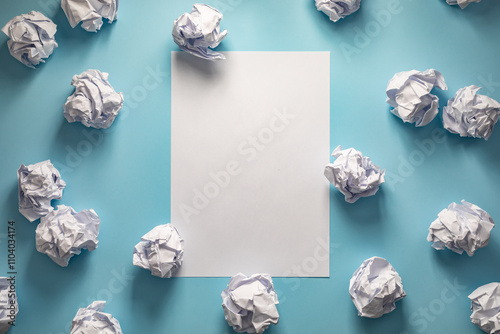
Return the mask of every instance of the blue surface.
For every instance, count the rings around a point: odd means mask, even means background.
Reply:
[[[331,51],[331,146],[355,147],[388,171],[388,180],[377,195],[348,205],[334,188],[331,192],[331,277],[327,279],[274,279],[280,299],[280,323],[265,333],[482,333],[470,321],[470,303],[467,297],[476,287],[499,279],[500,230],[494,228],[490,244],[470,258],[447,251],[435,251],[426,240],[428,226],[449,203],[463,199],[479,205],[500,222],[499,189],[500,129],[495,130],[489,141],[462,138],[445,132],[438,117],[425,128],[415,128],[392,115],[385,101],[385,87],[394,73],[406,70],[434,68],[442,72],[450,90],[438,93],[441,106],[461,87],[474,84],[485,87],[480,93],[500,100],[500,19],[500,4],[494,0],[484,0],[463,10],[447,5],[444,0],[364,0],[359,12],[335,24],[315,8],[314,0],[215,0],[207,2],[223,11],[222,27],[230,32],[217,50],[230,51]],[[96,34],[70,27],[56,0],[1,0],[0,26],[16,15],[38,9],[58,25],[56,39],[60,47],[36,70],[27,68],[9,55],[4,34],[0,38],[0,223],[0,274],[6,273],[6,221],[16,220],[17,236],[18,289],[20,310],[15,327],[8,333],[69,334],[69,325],[78,308],[100,298],[108,301],[106,309],[120,321],[124,333],[233,333],[223,318],[220,295],[229,279],[159,279],[132,265],[132,248],[143,234],[170,218],[170,51],[178,50],[170,35],[173,20],[192,7],[190,1],[124,1],[120,3],[119,20]],[[35,223],[31,224],[18,213],[16,171],[21,163],[30,164],[51,158],[68,184],[61,200],[52,203],[71,205],[78,211],[93,207],[102,219],[98,250],[72,258],[69,268],[61,268],[35,249]],[[114,89],[124,92],[126,105],[109,131],[90,131],[80,124],[68,124],[62,116],[62,105],[72,92],[71,77],[93,67],[109,73]],[[377,320],[359,318],[347,292],[350,277],[363,260],[375,255],[387,258],[401,275],[408,297],[398,303],[395,311]],[[156,72],[156,85],[149,72]]]

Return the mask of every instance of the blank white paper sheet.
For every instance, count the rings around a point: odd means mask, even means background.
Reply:
[[[323,175],[324,168],[330,161],[330,52],[223,52],[227,59],[215,62],[197,58],[184,52],[172,52],[171,159],[171,221],[185,241],[184,263],[176,275],[183,277],[228,277],[241,272],[245,274],[267,273],[275,277],[329,277],[329,183]]]

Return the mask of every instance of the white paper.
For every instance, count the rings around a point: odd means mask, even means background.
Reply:
[[[227,34],[227,30],[220,32],[220,22],[223,16],[217,9],[203,4],[194,4],[191,13],[185,13],[175,20],[173,26],[172,35],[176,44],[183,50],[193,55],[204,59],[213,60],[218,60],[225,59],[223,54],[208,49],[217,47]]]
[[[472,85],[459,90],[453,98],[449,100],[447,105],[443,110],[443,127],[452,133],[458,134],[462,137],[468,137],[481,138],[488,140],[499,117],[500,111],[500,103],[493,99],[487,96],[476,94],[482,88]]]
[[[459,5],[461,9],[465,9],[469,4],[474,3],[478,3],[482,0],[446,0],[449,5]]]
[[[494,334],[500,333],[500,283],[494,282],[482,286],[473,291],[468,297],[471,301],[471,309],[472,313],[470,317],[473,324],[477,326],[487,333]]]
[[[438,214],[438,218],[430,224],[427,240],[433,242],[432,247],[438,250],[443,250],[445,247],[461,255],[465,250],[469,256],[472,256],[477,249],[488,245],[490,237],[490,233],[494,226],[494,221],[488,213],[475,205],[462,200],[462,204],[452,203]]]
[[[137,244],[134,249],[133,260],[134,265],[151,271],[152,275],[164,278],[170,278],[178,269],[182,264],[184,248],[184,242],[173,225],[169,224],[163,224],[155,227],[141,238],[142,241]]]
[[[86,308],[79,309],[72,322],[70,334],[123,334],[119,322],[111,314],[102,312],[104,309],[106,302],[104,301],[95,301]]]
[[[378,191],[381,184],[385,182],[385,170],[381,170],[379,166],[373,164],[370,158],[362,156],[362,153],[352,148],[342,150],[340,145],[332,152],[332,156],[337,160],[325,167],[324,174],[328,181],[333,185],[345,196],[345,200],[350,203],[354,203],[360,198],[374,195]]]
[[[46,254],[56,263],[64,268],[69,265],[70,258],[81,253],[82,249],[86,249],[90,251],[97,249],[100,220],[96,213],[93,209],[77,212],[71,207],[63,205],[59,205],[56,210],[52,211],[47,215],[42,218],[36,230],[36,247],[39,252]]]
[[[249,277],[240,273],[231,278],[227,288],[222,292],[221,296],[223,301],[222,305],[227,323],[237,332],[256,333],[262,333],[272,324],[278,324],[279,316],[276,306],[279,302],[271,277],[267,274],[255,274]]]
[[[10,20],[1,30],[11,39],[7,43],[11,55],[28,67],[33,68],[41,62],[46,62],[42,59],[49,57],[58,45],[55,40],[55,35],[58,27],[48,18],[41,13],[36,11],[31,11],[30,13],[17,16]]]
[[[402,281],[399,275],[387,260],[379,257],[373,257],[364,261],[362,265],[355,271],[350,281],[349,292],[352,300],[358,311],[359,316],[371,318],[378,318],[387,313],[391,312],[396,308],[395,303],[407,295],[403,289]]]
[[[15,326],[16,317],[19,310],[18,306],[17,295],[11,291],[11,283],[15,284],[15,280],[11,282],[8,277],[0,277],[0,333],[6,333],[11,326],[13,322]]]
[[[341,19],[359,10],[360,6],[361,0],[315,0],[316,6],[318,10],[324,13],[329,16],[330,20],[336,22]]]
[[[443,76],[440,72],[433,69],[429,69],[423,72],[415,70],[397,73],[390,80],[387,87],[386,92],[387,97],[386,102],[394,108],[391,112],[400,118],[405,122],[414,123],[416,127],[424,126],[433,120],[439,111],[439,98],[429,92],[435,87],[445,90],[448,89]]]
[[[102,17],[108,19],[110,24],[117,19],[117,15],[119,0],[61,0],[61,6],[72,28],[76,27],[82,21],[82,28],[90,32],[97,32],[101,27],[103,23]]]
[[[78,75],[74,75],[71,83],[75,88],[74,93],[68,97],[63,107],[64,111],[64,116],[68,122],[80,122],[85,126],[99,129],[104,128],[110,128],[123,105],[123,94],[115,91],[108,81],[109,74],[98,70],[90,69]]]
[[[67,184],[61,178],[59,171],[51,164],[50,159],[36,164],[25,166],[23,163],[17,171],[18,179],[18,189],[19,211],[31,222],[41,217],[46,215],[53,210],[50,202],[54,199],[61,199],[63,190]]]
[[[231,276],[238,272],[266,272],[274,277],[281,276],[325,277],[329,275],[329,186],[321,172],[329,161],[330,68],[328,52],[225,52],[225,62],[207,62],[182,52],[172,52],[172,73],[171,220],[185,241],[184,263],[176,276]]]

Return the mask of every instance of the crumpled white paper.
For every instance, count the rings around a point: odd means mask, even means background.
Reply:
[[[389,81],[386,92],[387,96],[386,102],[394,108],[391,112],[400,118],[405,122],[414,123],[417,127],[424,126],[433,120],[438,113],[439,109],[439,98],[429,92],[435,87],[445,90],[448,89],[443,76],[440,72],[433,69],[429,69],[423,72],[414,70],[397,73]]]
[[[134,265],[151,271],[152,275],[164,278],[170,278],[182,264],[184,249],[184,242],[173,225],[169,224],[166,224],[157,226],[143,236],[140,242],[135,246],[133,256],[133,263]]]
[[[18,179],[18,187],[19,209],[20,213],[24,216],[31,222],[41,217],[46,215],[53,210],[51,203],[51,199],[61,199],[63,190],[67,184],[61,178],[59,171],[51,164],[50,159],[36,164],[25,166],[23,163],[17,171]]]
[[[218,46],[222,40],[227,34],[227,30],[220,32],[220,22],[223,16],[217,9],[203,4],[194,4],[191,13],[185,13],[175,20],[173,26],[172,35],[175,42],[181,49],[195,56],[210,60],[217,60],[226,59],[223,54],[211,50],[208,48],[214,48]]]
[[[490,238],[490,233],[494,226],[494,221],[488,213],[477,206],[462,199],[461,204],[452,203],[445,209],[440,212],[437,219],[430,224],[427,240],[433,242],[432,247],[438,250],[443,250],[445,247],[461,255],[465,250],[470,257],[477,249],[487,246]]]
[[[61,5],[62,8],[65,13],[72,28],[76,27],[82,21],[82,28],[90,32],[97,32],[101,27],[103,23],[102,17],[108,19],[110,24],[117,19],[118,0],[62,0]]]
[[[316,6],[318,10],[328,15],[331,21],[336,22],[345,17],[359,10],[360,6],[361,0],[315,0]]]
[[[237,332],[256,333],[262,333],[272,324],[277,324],[279,320],[279,315],[276,306],[279,302],[273,285],[272,278],[267,274],[255,274],[249,277],[239,273],[232,277],[226,289],[222,292],[221,296],[223,301],[222,305],[227,323]]]
[[[401,279],[399,275],[388,261],[379,257],[373,257],[364,261],[360,267],[354,273],[350,281],[349,292],[352,300],[358,311],[359,316],[371,318],[378,318],[387,313],[391,312],[396,308],[395,303],[406,296]]]
[[[500,333],[500,283],[494,282],[482,286],[473,291],[468,297],[471,301],[471,309],[472,313],[470,317],[473,324],[481,328],[485,333],[496,334]]]
[[[86,308],[79,309],[72,322],[70,334],[123,334],[119,323],[111,314],[102,312],[104,309],[106,302],[104,301],[95,301]]]
[[[8,291],[11,291],[10,287],[11,283],[7,277],[0,277],[0,333],[6,333],[10,327],[12,322],[15,324],[16,317],[19,309],[18,310],[17,294]]]
[[[477,91],[482,88],[473,85],[460,89],[453,98],[449,100],[447,105],[443,110],[443,120],[444,128],[453,133],[458,134],[462,137],[467,137],[482,138],[488,140],[499,117],[500,111],[500,103],[490,97],[482,95],[476,95]]]
[[[75,88],[75,92],[69,97],[64,105],[64,117],[71,123],[77,121],[88,127],[93,127],[99,129],[103,128],[105,129],[111,126],[123,105],[123,94],[115,91],[108,81],[109,74],[98,70],[90,69],[78,75],[74,75],[71,83]]]
[[[450,5],[459,5],[461,9],[465,9],[469,4],[474,3],[478,3],[482,0],[446,0],[446,2]]]
[[[11,39],[7,43],[11,55],[28,67],[33,68],[41,62],[46,62],[42,59],[49,57],[58,45],[55,40],[55,36],[57,29],[57,25],[41,13],[36,11],[31,11],[30,13],[17,16],[10,20],[1,30]]]
[[[48,255],[54,262],[63,267],[67,267],[72,256],[80,254],[82,249],[86,249],[90,251],[97,249],[100,220],[97,214],[93,209],[77,212],[71,207],[63,205],[59,205],[56,210],[52,211],[47,215],[41,218],[40,224],[36,227],[36,249],[40,252]]]
[[[380,185],[385,182],[385,170],[381,170],[379,166],[373,164],[369,157],[363,157],[362,153],[352,148],[343,150],[340,145],[334,149],[332,156],[337,159],[332,163],[325,167],[324,174],[331,184],[335,186],[345,197],[345,200],[350,203],[356,202],[359,198],[374,195],[378,190]]]

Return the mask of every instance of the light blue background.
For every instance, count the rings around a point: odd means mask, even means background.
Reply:
[[[467,295],[480,285],[500,280],[500,228],[494,228],[490,244],[471,258],[448,251],[435,251],[426,240],[428,226],[448,204],[463,198],[482,207],[500,222],[499,187],[500,129],[495,130],[489,141],[463,138],[444,132],[439,117],[423,129],[408,125],[391,114],[385,100],[385,87],[394,73],[406,70],[436,68],[443,73],[450,90],[438,93],[441,106],[460,88],[473,84],[485,87],[481,92],[500,101],[500,4],[494,0],[485,0],[462,11],[456,6],[448,6],[444,0],[363,0],[361,11],[335,24],[315,8],[314,0],[209,0],[225,14],[221,26],[230,32],[217,50],[230,51],[331,51],[331,146],[355,147],[388,171],[388,180],[377,195],[348,205],[334,188],[331,192],[331,277],[327,279],[274,279],[280,298],[280,323],[266,333],[482,333],[470,321],[470,304]],[[3,33],[0,37],[0,219],[1,225],[0,274],[6,273],[6,222],[15,219],[17,228],[18,288],[20,311],[13,334],[29,333],[46,334],[69,333],[69,324],[78,309],[101,297],[108,300],[105,311],[112,313],[120,322],[124,333],[233,333],[223,318],[220,295],[229,278],[191,279],[159,279],[132,265],[132,249],[142,235],[157,225],[168,222],[170,215],[170,52],[178,49],[170,35],[173,20],[191,8],[191,1],[121,1],[118,21],[94,34],[70,27],[56,0],[1,0],[0,26],[17,15],[38,9],[59,25],[56,37],[59,46],[45,64],[32,71],[10,56]],[[102,221],[97,251],[74,257],[68,268],[61,268],[35,249],[35,223],[29,223],[18,211],[16,171],[21,163],[30,164],[51,158],[67,183],[62,200],[52,203],[71,205],[78,211],[94,207]],[[125,107],[109,131],[92,144],[86,136],[85,126],[65,122],[61,106],[72,92],[71,77],[93,67],[109,73],[112,86],[125,94]],[[375,320],[359,318],[348,294],[349,278],[364,259],[377,255],[387,258],[401,275],[407,295],[392,313]],[[147,77],[151,71],[160,73],[156,84]],[[447,282],[460,285],[455,294],[447,288]],[[378,21],[376,15],[393,11]],[[348,46],[353,53],[347,55],[343,52]],[[370,36],[359,37],[368,30]],[[420,147],[427,142],[427,151]]]

